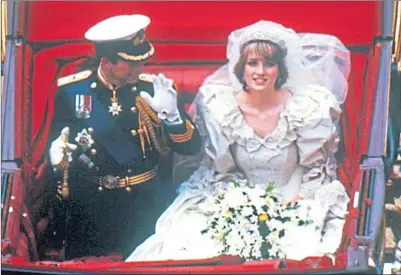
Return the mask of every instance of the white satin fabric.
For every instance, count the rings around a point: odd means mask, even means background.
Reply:
[[[277,127],[272,133],[263,138],[258,137],[246,122],[235,99],[233,90],[224,85],[204,85],[200,91],[203,100],[197,105],[199,115],[208,137],[205,143],[205,158],[201,165],[189,179],[180,185],[180,193],[171,205],[158,220],[154,234],[132,252],[126,261],[136,261],[178,259],[198,259],[216,256],[220,246],[199,232],[206,227],[206,220],[202,213],[202,204],[205,197],[213,193],[216,182],[223,183],[231,179],[246,178],[253,185],[267,185],[269,181],[275,181],[281,200],[288,200],[298,194],[303,198],[301,212],[310,207],[314,221],[320,225],[323,230],[317,231],[310,228],[296,228],[287,236],[289,245],[284,248],[288,258],[299,260],[305,257],[334,253],[340,244],[346,211],[349,200],[344,187],[336,178],[336,161],[334,157],[339,140],[334,122],[341,112],[337,99],[326,88],[316,85],[307,85],[292,91],[293,96],[289,99],[281,112]]]

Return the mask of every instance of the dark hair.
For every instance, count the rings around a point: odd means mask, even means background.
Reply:
[[[118,60],[123,60],[122,58],[118,56],[116,51],[115,50],[112,45],[108,45],[111,44],[111,43],[107,44],[95,44],[95,47],[96,57],[99,61],[102,57],[106,57],[111,63],[116,64]]]
[[[246,91],[247,85],[244,79],[244,70],[248,55],[252,53],[259,56],[263,56],[265,58],[265,62],[272,62],[278,65],[279,72],[278,77],[274,85],[275,89],[280,89],[285,82],[287,81],[288,77],[288,70],[284,60],[286,53],[285,51],[281,49],[278,45],[270,41],[263,40],[251,40],[243,45],[239,59],[237,63],[234,68],[234,73]]]

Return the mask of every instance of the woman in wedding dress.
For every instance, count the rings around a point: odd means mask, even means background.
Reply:
[[[155,233],[133,251],[126,261],[211,258],[218,255],[216,242],[200,233],[206,226],[206,217],[200,213],[205,197],[214,193],[215,184],[246,178],[251,185],[266,186],[270,180],[274,182],[280,199],[285,203],[298,201],[301,206],[310,210],[313,220],[322,226],[322,231],[308,231],[298,228],[288,236],[290,245],[284,249],[288,258],[298,260],[308,257],[334,253],[339,246],[349,199],[342,183],[336,180],[336,161],[334,156],[339,142],[336,124],[341,111],[339,98],[322,79],[317,78],[312,65],[316,60],[306,58],[304,51],[307,47],[302,42],[302,37],[292,30],[272,22],[261,21],[235,31],[230,34],[227,49],[228,63],[205,80],[194,103],[196,107],[194,119],[204,137],[204,151],[201,162],[188,180],[181,184],[178,196],[157,222]],[[324,65],[326,71],[336,64],[328,60]],[[346,77],[342,77],[330,82],[341,81],[346,83]],[[344,97],[345,91],[341,90],[340,94]]]

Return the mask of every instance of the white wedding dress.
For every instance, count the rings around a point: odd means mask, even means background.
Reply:
[[[299,194],[305,199],[300,201],[302,207],[309,207],[315,222],[322,225],[322,232],[304,228],[296,228],[287,236],[290,246],[284,248],[288,258],[299,260],[309,256],[314,256],[335,252],[341,241],[343,225],[349,199],[342,184],[336,180],[336,162],[334,156],[339,140],[333,119],[337,118],[341,111],[335,97],[324,87],[313,85],[305,86],[292,91],[293,95],[287,102],[279,117],[278,125],[272,133],[263,138],[258,137],[246,122],[234,97],[234,92],[225,86],[215,85],[202,86],[200,91],[203,97],[202,102],[197,108],[202,120],[200,127],[207,131],[208,138],[205,145],[205,161],[180,188],[180,193],[171,205],[158,220],[155,232],[130,255],[126,261],[137,261],[179,259],[199,259],[217,256],[218,245],[199,232],[206,227],[206,218],[193,209],[200,210],[206,195],[213,194],[215,182],[245,177],[253,185],[267,185],[269,181],[274,181],[281,199],[288,200]]]

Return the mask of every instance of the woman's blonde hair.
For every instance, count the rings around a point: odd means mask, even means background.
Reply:
[[[285,64],[285,59],[286,52],[281,49],[278,45],[270,41],[264,40],[251,40],[243,45],[239,59],[237,63],[234,68],[234,73],[235,75],[243,86],[246,91],[247,85],[244,79],[244,70],[247,59],[250,54],[255,54],[255,55],[264,57],[265,62],[273,63],[278,65],[279,72],[278,77],[274,85],[275,89],[280,89],[285,82],[287,81],[288,77],[288,70]]]

